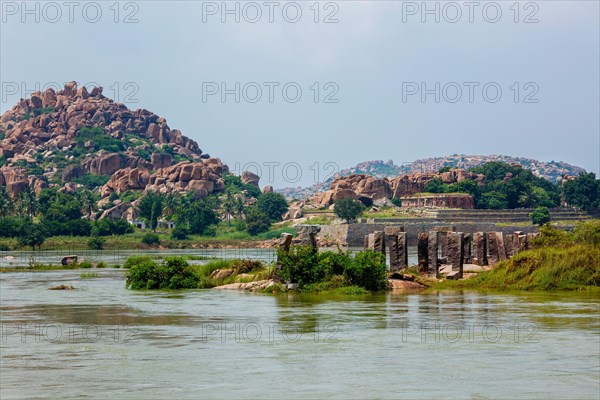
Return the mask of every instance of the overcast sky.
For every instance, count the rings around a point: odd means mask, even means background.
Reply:
[[[471,4],[427,1],[428,14],[420,2],[376,1],[296,2],[227,2],[227,8],[240,13],[223,13],[223,2],[163,1],[108,2],[81,2],[69,7],[63,3],[29,2],[25,11],[21,2],[2,2],[0,69],[2,88],[2,113],[32,89],[74,80],[82,84],[94,81],[104,86],[104,94],[126,103],[131,108],[145,108],[167,118],[169,125],[197,141],[203,151],[219,157],[233,169],[262,167],[262,184],[268,184],[270,168],[274,187],[309,185],[337,168],[346,168],[364,160],[392,159],[397,165],[420,158],[455,154],[502,154],[568,162],[598,173],[600,168],[599,73],[599,1],[550,1],[520,2],[517,8],[512,0]]]

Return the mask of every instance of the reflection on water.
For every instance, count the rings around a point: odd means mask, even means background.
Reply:
[[[0,275],[1,342],[0,398],[157,398],[466,398],[598,398],[600,387],[600,302],[597,296],[573,293],[502,293],[466,291],[423,292],[414,294],[383,294],[352,297],[328,297],[310,294],[273,296],[206,290],[171,292],[137,292],[124,289],[123,270],[101,270],[97,279],[79,279],[79,271],[52,271],[40,273],[8,273]],[[73,291],[48,291],[48,287],[63,283],[78,287]]]

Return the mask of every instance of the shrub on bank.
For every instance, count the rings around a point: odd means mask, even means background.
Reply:
[[[88,248],[92,250],[100,250],[104,249],[105,243],[106,242],[104,238],[100,237],[91,237],[88,241]]]
[[[388,288],[387,272],[384,254],[369,250],[358,252],[354,256],[349,252],[340,252],[326,251],[319,253],[311,247],[295,246],[287,252],[279,252],[278,257],[281,268],[278,275],[285,281],[297,283],[302,287],[313,284],[339,280],[339,276],[343,277],[344,284],[358,286],[370,291],[382,290]]]
[[[156,289],[182,289],[197,288],[200,280],[198,275],[182,257],[168,257],[162,262],[158,262],[151,259],[136,263],[131,267],[127,273],[126,287],[133,289],[143,289],[147,290]]]
[[[142,236],[141,241],[143,244],[150,245],[156,245],[160,244],[160,237],[155,233],[147,233]]]

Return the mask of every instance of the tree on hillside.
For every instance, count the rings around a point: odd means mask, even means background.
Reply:
[[[155,231],[158,225],[158,219],[162,216],[163,210],[163,203],[164,197],[160,193],[154,192],[150,192],[141,199],[138,206],[139,212],[139,216],[149,221],[150,226],[153,231]]]
[[[258,210],[268,216],[271,221],[282,221],[282,216],[288,209],[288,205],[286,200],[284,196],[279,193],[273,192],[268,192],[270,193],[265,193],[260,196],[257,201],[257,206]]]
[[[339,217],[345,220],[349,223],[352,220],[356,219],[362,212],[364,208],[361,202],[348,197],[337,201],[334,206],[334,213]]]
[[[247,214],[245,221],[246,225],[246,229],[249,234],[254,235],[265,232],[269,230],[271,224],[269,216],[265,213],[260,210],[256,207],[252,207]]]
[[[8,192],[5,187],[0,187],[0,218],[4,219],[5,218],[10,215],[13,208],[13,203]]]
[[[576,179],[565,182],[563,186],[563,191],[564,199],[567,204],[585,209],[600,208],[600,180],[596,179],[596,175],[593,173],[581,173]]]
[[[83,213],[87,215],[89,220],[91,220],[93,212],[97,210],[97,201],[96,196],[90,190],[85,190],[80,193],[80,200],[82,204],[82,209]]]

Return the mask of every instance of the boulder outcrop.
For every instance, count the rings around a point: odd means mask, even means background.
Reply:
[[[96,87],[90,91],[85,87],[78,87],[76,82],[68,82],[60,92],[53,89],[33,93],[29,99],[21,99],[15,106],[0,117],[0,156],[5,164],[0,170],[0,185],[5,187],[14,196],[29,187],[37,191],[49,186],[64,187],[60,190],[67,191],[77,187],[68,184],[87,175],[110,176],[110,180],[100,189],[103,196],[130,190],[155,190],[163,192],[191,190],[206,194],[221,190],[223,186],[221,174],[229,170],[220,160],[203,153],[196,142],[183,135],[181,131],[169,128],[166,119],[144,109],[130,110],[126,106],[104,96],[102,87]],[[259,177],[253,174],[245,174],[247,183],[258,184]],[[23,162],[33,165],[23,169]],[[44,171],[43,176],[39,174],[40,168]]]
[[[315,196],[311,198],[311,203],[318,206],[328,206],[343,198],[349,197],[354,198],[368,198],[374,201],[385,199],[400,198],[413,195],[424,191],[426,184],[434,179],[439,179],[444,183],[454,183],[463,181],[469,179],[475,180],[481,185],[485,180],[485,176],[468,172],[464,169],[456,168],[444,173],[426,172],[417,172],[403,175],[393,178],[378,178],[364,174],[355,174],[336,178],[330,185],[330,189],[316,194]],[[467,204],[465,208],[471,208]]]

